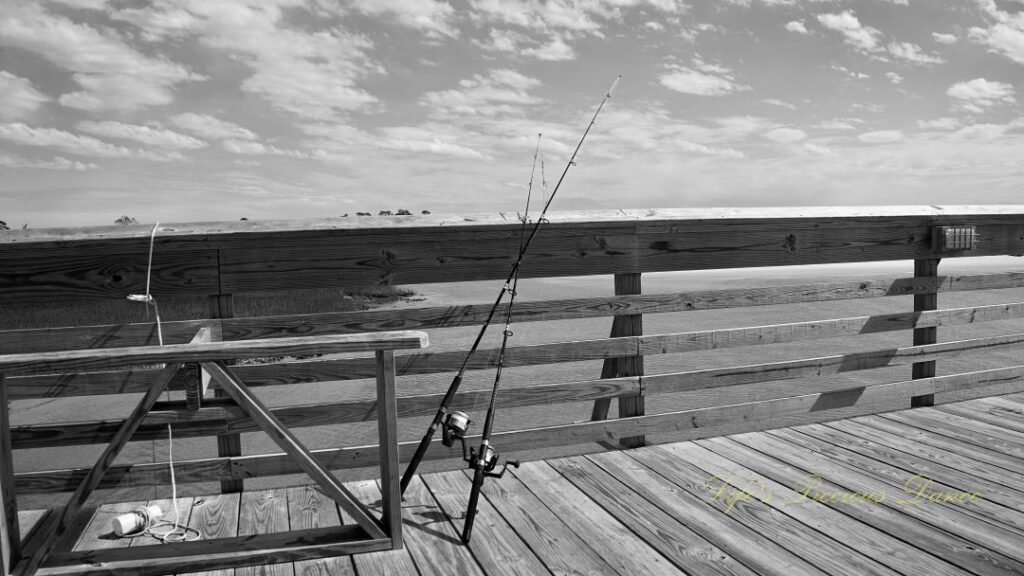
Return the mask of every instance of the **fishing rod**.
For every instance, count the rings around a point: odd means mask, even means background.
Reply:
[[[512,284],[516,281],[524,256],[539,230],[542,224],[546,222],[545,217],[551,204],[570,168],[574,166],[577,155],[602,109],[610,98],[622,75],[614,81],[597,108],[550,195],[547,199],[529,234],[524,241],[521,234],[520,248],[515,262],[471,347],[444,396],[436,413],[408,464],[400,483],[402,495],[414,477],[417,469],[433,439],[438,427],[442,426],[442,443],[449,448],[457,440],[462,441],[464,458],[468,461],[476,460],[480,461],[484,460],[483,456],[476,458],[466,456],[464,438],[471,420],[464,412],[448,410],[462,382],[472,356],[477,350],[505,295],[513,291]],[[492,421],[491,414],[494,410],[488,409],[488,421]],[[492,394],[491,405],[493,409],[494,399]]]

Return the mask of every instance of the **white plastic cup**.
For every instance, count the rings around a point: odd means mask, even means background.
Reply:
[[[159,506],[151,505],[150,506],[140,507],[132,512],[120,515],[116,517],[112,520],[112,528],[114,532],[118,537],[122,537],[126,535],[132,535],[143,531],[148,528],[150,523],[162,517],[162,512]]]

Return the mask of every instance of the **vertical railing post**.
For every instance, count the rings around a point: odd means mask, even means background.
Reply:
[[[0,524],[0,548],[2,548],[2,558],[0,558],[0,575],[7,576],[13,572],[13,566],[20,560],[21,548],[21,543],[15,487],[10,430],[9,409],[4,375],[0,373],[0,505],[2,517]]]
[[[914,278],[937,278],[940,258],[928,258],[914,260]],[[934,310],[938,307],[938,292],[933,291],[922,293],[914,293],[914,308],[915,312]],[[913,345],[933,344],[937,342],[937,327],[916,328],[913,331]],[[918,379],[934,377],[936,373],[936,361],[932,361],[912,363],[912,379]],[[934,394],[927,394],[911,397],[911,407],[931,406],[934,404]]]
[[[606,359],[603,364],[601,378],[613,378],[625,376],[642,376],[644,372],[643,356],[631,356],[627,357]],[[643,335],[643,314],[631,314],[614,316],[610,337],[639,336]],[[641,273],[615,273],[614,277],[615,295],[642,294]],[[638,395],[619,398],[619,417],[641,416],[645,413],[644,396]],[[607,419],[610,406],[610,399],[595,400],[591,420],[602,420]],[[644,442],[644,436],[620,438],[620,447],[627,448],[642,446]]]
[[[393,351],[389,350],[376,351],[376,373],[379,449],[382,503],[382,521],[384,530],[392,540],[392,548],[397,550],[403,547],[402,529],[401,498],[397,422],[397,406],[395,384],[395,364]]]
[[[209,311],[211,319],[233,318],[233,302],[231,294],[217,294],[209,296]],[[217,437],[218,457],[224,457],[241,456],[241,434],[233,433],[231,434],[219,434]],[[244,488],[244,480],[221,480],[221,493],[241,493]],[[218,387],[215,391],[215,397],[219,398],[229,396]],[[217,330],[216,339],[222,339],[222,334]]]

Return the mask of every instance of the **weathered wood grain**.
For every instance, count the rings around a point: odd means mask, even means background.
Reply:
[[[943,550],[942,559],[956,566],[958,571],[951,570],[940,562],[929,562],[913,553],[908,554],[923,567],[934,567],[938,574],[956,574],[966,570],[972,573],[990,576],[1010,576],[1024,569],[1024,563],[995,551],[980,546],[964,538],[958,531],[947,532],[912,514],[905,514],[900,508],[883,504],[873,505],[851,505],[825,500],[821,504],[899,539],[912,542],[926,551]],[[704,439],[696,443],[721,457],[736,461],[761,476],[804,492],[809,481],[821,481],[816,490],[823,493],[848,492],[860,491],[869,494],[878,487],[870,481],[855,483],[846,482],[844,469],[837,469],[825,459],[805,459],[799,462],[790,456],[790,449],[784,444],[766,444],[760,442],[762,434],[744,434],[733,437]],[[791,500],[791,507],[800,506],[808,502]]]
[[[353,556],[352,559],[359,576],[420,576],[409,549],[404,548],[397,550],[392,549]],[[369,480],[346,483],[346,487],[355,495],[359,502],[373,509],[380,509],[380,493],[374,481]],[[347,524],[353,520],[342,511],[343,522]]]
[[[260,427],[321,489],[355,519],[356,523],[374,539],[383,538],[385,534],[380,527],[354,499],[344,486],[311,455],[309,450],[301,443],[295,435],[278,421],[264,404],[245,387],[222,363],[204,363],[204,368],[216,378],[219,385]]]
[[[937,277],[940,258],[927,258],[914,260],[914,269],[915,277],[922,278]],[[938,295],[934,292],[927,292],[914,294],[914,308],[915,312],[935,310],[938,308]],[[928,327],[915,328],[913,334],[913,344],[918,345],[932,344],[937,342],[937,327],[932,326]],[[932,361],[915,363],[912,367],[912,374],[914,378],[924,378],[936,376],[936,363]],[[935,399],[933,395],[925,395],[911,398],[911,406],[929,406],[934,405]]]
[[[533,277],[929,258],[931,226],[970,223],[979,233],[978,247],[969,255],[1024,254],[1024,225],[1020,207],[951,207],[938,209],[810,210],[663,210],[628,218],[612,213],[553,215],[533,243],[523,275]],[[415,220],[360,222],[356,219],[255,224],[165,225],[157,230],[154,271],[162,294],[208,294],[354,284],[441,282],[504,278],[519,249],[519,223],[470,218]],[[0,241],[0,292],[6,301],[40,298],[122,297],[142,284],[148,238],[143,226],[129,230],[53,231],[7,235]],[[184,255],[184,264],[174,265],[176,255]],[[207,254],[208,261],[200,264],[199,254]]]
[[[241,537],[259,534],[283,533],[289,530],[289,517],[287,493],[285,489],[246,491],[241,494],[239,507],[238,532]],[[275,563],[257,566],[241,566],[235,569],[235,576],[294,576],[293,566],[288,563]]]
[[[816,472],[836,483],[855,491],[868,492],[893,487],[876,475],[858,467],[852,467],[838,463],[831,457],[834,453],[827,443],[820,442],[798,432],[786,430],[775,430],[757,437],[744,436],[741,441],[751,446],[777,450],[780,458],[790,463],[800,462],[814,467]],[[1021,535],[1011,530],[1005,529],[948,506],[916,506],[897,503],[899,498],[887,498],[879,504],[898,507],[901,513],[919,518],[943,530],[956,533],[980,546],[997,551],[1019,562],[1024,560],[1024,551],[1011,543],[1020,541]]]
[[[143,421],[133,438],[137,441],[161,439],[165,437],[167,425],[172,424],[176,438],[199,437],[227,433],[255,432],[261,429],[248,414],[231,401],[207,400],[204,409],[197,413],[189,412],[183,402],[159,402]],[[574,402],[641,392],[641,385],[637,378],[612,379],[519,387],[504,389],[496,401],[499,408],[507,408],[564,402]],[[123,420],[107,420],[88,422],[61,422],[12,426],[10,437],[16,449],[64,446],[108,442]],[[270,411],[284,426],[292,428],[370,421],[377,416],[378,400],[358,400],[342,402],[296,405],[274,409]],[[435,412],[444,394],[426,394],[397,398],[397,416],[401,418],[429,415]],[[489,389],[460,392],[450,406],[454,409],[467,410],[474,406],[484,405],[489,398]],[[232,372],[238,374],[240,368],[233,368]]]
[[[552,573],[604,574],[615,572],[588,543],[577,536],[574,529],[566,524],[540,501],[514,476],[508,476],[502,479],[487,479],[482,488],[482,492],[501,519],[478,517],[480,521],[507,522]],[[464,471],[468,481],[472,483],[472,475]]]
[[[441,576],[451,574],[470,576],[487,576],[467,546],[462,545],[459,535],[447,520],[443,509],[434,498],[421,478],[417,475],[410,483],[404,494],[404,503],[402,509],[406,547],[422,575],[434,575]]]
[[[211,540],[238,536],[238,526],[240,502],[240,493],[229,493],[218,495],[196,497],[193,503],[193,510],[187,526],[199,530],[203,539]],[[235,570],[231,568],[224,568],[219,570],[214,570],[184,574],[179,576],[235,576]]]
[[[474,537],[467,546],[486,574],[503,574],[527,576],[550,573],[544,563],[502,517],[485,496],[478,501],[478,518],[474,525]],[[463,530],[465,512],[467,508],[470,483],[460,471],[422,475],[422,479],[446,515],[456,533],[461,534]]]
[[[425,347],[428,343],[427,333],[412,331],[398,331],[355,335],[350,334],[312,337],[301,337],[267,340],[195,343],[171,345],[65,351],[22,354],[0,355],[0,371],[8,373],[44,373],[66,370],[95,370],[151,364],[213,361],[237,358],[255,358],[264,356],[373,351]]]
[[[620,574],[642,574],[654,576],[680,576],[684,573],[575,486],[543,462],[527,462],[511,472],[535,495],[586,542],[613,568]]]
[[[538,448],[596,442],[615,442],[619,437],[656,434],[672,440],[699,438],[844,418],[895,410],[906,405],[910,396],[926,393],[939,393],[955,390],[980,390],[980,395],[988,395],[994,386],[1002,387],[1001,393],[1024,390],[1024,365],[930,378],[897,382],[722,406],[718,406],[606,421],[578,423],[494,433],[491,440],[508,452]],[[227,477],[239,478],[297,473],[301,471],[284,455],[272,454],[228,459],[203,459],[179,462],[175,467],[180,481],[209,481]],[[335,448],[311,451],[312,456],[330,470],[379,465],[377,445]],[[61,470],[44,472],[16,474],[15,481],[18,490],[28,492],[66,491],[81,474],[82,470]],[[106,487],[168,483],[166,467],[153,464],[136,464],[112,467]],[[461,456],[456,447],[444,448],[438,439],[426,454],[426,460],[455,459]],[[399,447],[402,461],[408,461],[419,442],[402,442]],[[467,443],[479,442],[479,436],[466,436]]]
[[[581,456],[548,462],[554,469],[568,480],[677,567],[689,574],[700,575],[722,574],[751,575],[756,573],[713,544],[702,538],[687,525],[633,491],[596,465]]]
[[[388,541],[358,539],[366,534],[357,526],[336,528],[316,529],[296,534],[289,532],[243,536],[213,540],[204,540],[151,547],[132,547],[112,550],[79,552],[56,555],[36,573],[40,576],[98,575],[155,576],[177,572],[193,572],[198,569],[214,570],[242,565],[266,565],[305,560],[331,555],[353,554],[376,550],[389,545]]]
[[[911,312],[766,326],[604,339],[510,347],[506,354],[507,366],[522,366],[599,359],[635,355],[638,349],[645,355],[686,352],[732,347],[800,341],[811,339],[914,329],[918,327],[947,326],[1013,319],[1024,317],[1024,303],[1008,303],[915,313]],[[82,394],[100,394],[142,391],[153,380],[153,370],[52,376],[15,376],[8,379],[12,399]],[[276,385],[375,377],[375,364],[373,358],[302,362],[237,367],[238,375],[250,386]],[[465,351],[396,355],[396,371],[399,376],[455,371],[465,359]],[[470,370],[496,367],[498,349],[479,350],[468,363]],[[172,389],[184,388],[183,377],[172,381]]]
[[[19,514],[15,486],[10,431],[10,410],[4,374],[0,373],[0,574],[11,574],[14,565],[20,560],[22,539],[19,522]]]
[[[113,465],[115,460],[128,442],[145,415],[164,391],[166,383],[180,368],[181,364],[169,364],[164,370],[164,382],[153,386],[141,399],[97,460],[95,465],[87,472],[60,513],[55,525],[41,540],[33,555],[25,561],[24,573],[31,574],[47,559],[57,542],[68,530],[76,516],[92,493],[102,482],[103,477]]]
[[[310,485],[287,488],[289,526],[292,531],[306,530],[327,527],[336,527],[341,525],[337,507],[335,503]],[[294,563],[293,568],[295,576],[355,576],[352,560],[348,557],[331,557],[314,560],[308,560]]]
[[[1011,288],[1024,286],[1024,273],[1013,273],[968,276],[948,276],[894,279],[867,279],[850,282],[695,291],[664,294],[627,295],[517,303],[513,313],[513,323],[711,309],[736,307],[906,295],[918,293]],[[185,343],[203,323],[220,328],[224,340],[237,340],[463,326],[482,324],[490,311],[491,305],[476,305],[238,318],[223,317],[225,295],[212,296],[218,303],[209,320],[163,322],[162,326],[166,343]],[[157,337],[154,323],[0,331],[0,350],[8,354],[88,348],[156,345]],[[498,309],[499,316],[505,313],[507,305]]]
[[[794,574],[823,575],[828,572],[811,564],[810,560],[822,560],[819,556],[802,558],[774,540],[765,528],[770,525],[777,534],[783,534],[796,528],[792,521],[786,522],[783,515],[766,515],[760,519],[759,525],[752,529],[739,519],[757,519],[759,501],[748,505],[742,502],[725,513],[727,507],[717,500],[712,500],[709,505],[707,492],[698,495],[708,478],[700,478],[693,482],[674,483],[621,452],[614,451],[585,457],[594,464],[633,490],[657,508],[669,514],[703,538],[759,574],[781,576]],[[852,570],[865,562],[852,561],[846,566]],[[803,542],[805,546],[813,547],[813,540],[805,536]]]
[[[742,454],[719,455],[695,442],[667,444],[629,454],[654,470],[667,472],[670,478],[680,473],[689,474],[696,470],[699,474],[688,478],[708,490],[703,494],[705,501],[715,497],[715,491],[726,484],[736,495],[746,494],[764,504],[803,523],[812,530],[832,538],[834,542],[800,547],[813,555],[824,553],[837,558],[849,555],[851,550],[867,555],[874,561],[908,576],[956,576],[962,573],[960,569],[910,544],[867,523],[852,517],[825,503],[809,500],[797,502],[799,495],[797,482],[782,483],[739,463],[744,460]],[[863,558],[852,560],[851,565],[861,564],[861,573],[874,573],[883,572],[876,566],[866,565]],[[764,531],[769,535],[776,533],[775,528]],[[795,534],[805,534],[806,530],[796,529]],[[785,468],[780,462],[776,467]],[[840,569],[832,573],[845,572]],[[720,496],[721,501],[729,498]]]

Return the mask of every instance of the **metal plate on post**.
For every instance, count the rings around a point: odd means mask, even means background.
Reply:
[[[977,232],[975,226],[936,226],[932,228],[932,250],[935,252],[951,252],[969,250],[973,250],[977,242]]]

